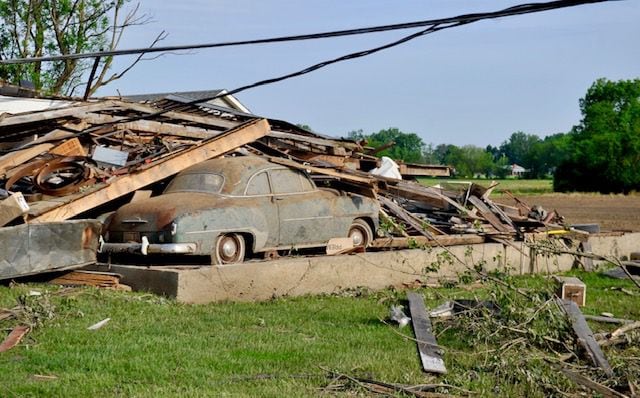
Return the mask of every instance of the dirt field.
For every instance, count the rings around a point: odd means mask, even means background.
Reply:
[[[571,224],[583,223],[599,223],[602,231],[640,231],[640,195],[631,195],[627,196],[619,195],[577,194],[543,194],[545,195],[522,196],[518,194],[518,198],[530,205],[538,204],[548,211],[555,209]],[[511,205],[515,203],[508,197],[494,198],[494,200]]]

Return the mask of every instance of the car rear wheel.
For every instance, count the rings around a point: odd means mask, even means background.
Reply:
[[[234,264],[242,262],[245,256],[245,241],[242,235],[234,233],[218,236],[212,255],[212,264],[222,265],[227,264]]]
[[[359,247],[368,247],[373,239],[373,233],[370,226],[365,220],[361,219],[355,219],[351,225],[348,233],[348,237],[352,239],[354,246]]]

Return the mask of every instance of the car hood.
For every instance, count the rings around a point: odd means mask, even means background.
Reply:
[[[124,231],[128,230],[149,231],[156,231],[169,229],[172,222],[177,218],[183,215],[203,210],[225,206],[229,204],[231,198],[213,194],[192,192],[177,192],[165,194],[125,205],[116,211],[108,224],[107,229]]]

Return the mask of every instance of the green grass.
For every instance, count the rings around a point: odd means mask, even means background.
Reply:
[[[531,352],[544,351],[535,347],[517,346],[504,355],[495,350],[504,342],[515,337],[509,335],[488,337],[495,330],[485,330],[488,325],[471,317],[458,317],[459,321],[434,321],[434,328],[444,349],[449,375],[438,377],[422,373],[414,342],[402,337],[399,333],[412,335],[409,327],[400,331],[380,321],[387,316],[389,306],[403,301],[405,293],[392,290],[372,293],[279,299],[262,303],[222,303],[206,305],[185,305],[151,295],[84,288],[66,291],[47,285],[0,287],[0,307],[13,308],[20,297],[33,311],[32,315],[46,316],[18,347],[0,354],[0,396],[100,397],[245,396],[249,397],[318,396],[329,381],[325,369],[392,382],[411,384],[443,382],[471,390],[483,396],[547,396],[549,390],[539,386],[539,379],[561,377],[542,359],[531,359]],[[618,317],[640,319],[638,300],[619,291],[606,290],[612,285],[634,289],[630,282],[611,279],[593,274],[577,273],[588,284],[586,313],[612,312]],[[528,301],[508,295],[490,283],[478,287],[456,286],[451,288],[421,289],[428,307],[434,307],[451,298],[492,297],[502,303],[519,303],[511,309],[528,317],[531,312]],[[621,374],[637,371],[640,353],[637,346],[624,350],[612,348],[606,352]],[[540,276],[508,278],[509,282],[533,292],[543,292],[550,283]],[[516,366],[541,371],[538,375],[506,377],[505,372],[516,372]],[[112,320],[101,329],[90,332],[87,327],[107,317]],[[18,323],[16,319],[0,322],[0,327],[7,331]],[[359,387],[352,385],[336,396],[352,396]],[[576,388],[565,380],[559,384],[566,391],[577,392]],[[43,296],[24,297],[29,290],[45,292]],[[32,375],[52,375],[56,380],[37,380]],[[550,324],[536,325],[534,321],[530,327],[549,328]],[[607,327],[592,323],[595,332]],[[635,362],[624,361],[622,357],[636,357]],[[22,319],[32,323],[34,316]]]
[[[492,181],[500,183],[493,191],[492,196],[499,196],[505,193],[503,191],[509,191],[516,196],[521,195],[536,195],[549,193],[553,193],[553,180],[549,179],[499,179],[495,180],[487,179],[453,179],[429,178],[421,178],[417,181],[424,185],[431,186],[448,181],[457,182],[469,181],[488,188]]]

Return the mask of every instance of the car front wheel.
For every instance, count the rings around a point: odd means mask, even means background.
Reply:
[[[348,233],[348,237],[352,239],[354,246],[359,247],[368,247],[371,242],[373,238],[373,233],[368,223],[364,220],[360,219],[355,219],[351,225]]]
[[[213,264],[221,265],[228,264],[234,264],[242,262],[244,260],[245,252],[245,241],[241,234],[233,233],[218,236],[211,258]]]

